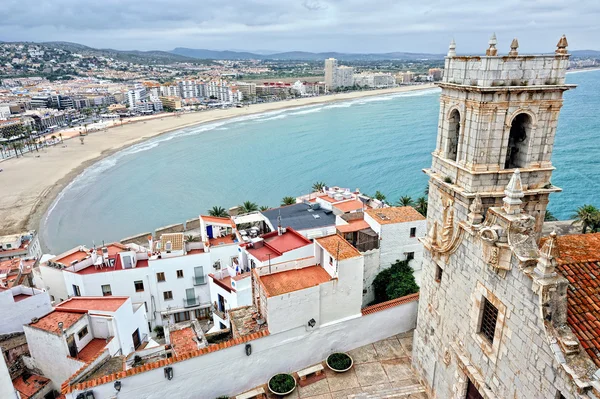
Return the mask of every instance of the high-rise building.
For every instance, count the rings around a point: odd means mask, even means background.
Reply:
[[[333,88],[334,84],[334,77],[335,71],[337,67],[337,60],[333,58],[330,58],[325,60],[325,83],[326,85],[329,89]]]
[[[439,85],[441,89],[438,135],[431,168],[426,170],[429,180],[427,224],[429,233],[422,240],[425,248],[413,361],[432,397],[459,398],[571,398],[596,397],[597,330],[579,326],[578,317],[595,320],[597,311],[578,296],[576,289],[580,265],[574,265],[568,272],[569,282],[558,272],[557,261],[561,249],[555,234],[546,239],[540,249],[540,237],[549,195],[560,190],[551,183],[553,167],[551,157],[564,92],[574,87],[564,83],[569,60],[566,37],[562,36],[553,55],[518,55],[518,41],[514,40],[507,56],[498,56],[493,35],[485,56],[456,56],[454,41],[445,60],[445,73]],[[566,257],[588,261],[590,257],[582,255],[586,234]],[[589,284],[589,270],[582,278]]]

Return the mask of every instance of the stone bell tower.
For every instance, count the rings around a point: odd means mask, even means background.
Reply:
[[[519,55],[517,38],[513,40],[507,55],[499,55],[494,34],[484,56],[458,56],[454,40],[450,45],[442,81],[437,139],[431,167],[424,171],[429,177],[428,235],[421,240],[425,247],[417,324],[414,340],[413,363],[433,398],[571,398],[571,386],[556,376],[559,372],[549,345],[544,341],[547,328],[543,310],[536,310],[544,303],[543,309],[552,308],[547,304],[553,293],[564,292],[565,280],[548,268],[538,267],[545,279],[541,284],[534,271],[540,257],[539,242],[549,194],[560,191],[551,181],[553,166],[551,160],[558,118],[565,91],[575,87],[564,83],[569,58],[566,37],[562,37],[552,55]],[[543,374],[546,366],[534,363],[542,356],[554,374],[549,378]]]

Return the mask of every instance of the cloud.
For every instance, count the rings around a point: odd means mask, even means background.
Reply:
[[[176,46],[217,49],[233,48],[286,50],[375,52],[390,51],[415,51],[444,52],[450,39],[456,38],[459,52],[482,52],[492,31],[497,31],[500,48],[507,47],[514,36],[519,37],[523,50],[550,51],[562,33],[566,33],[572,48],[598,48],[596,22],[600,17],[600,3],[596,0],[582,0],[575,2],[552,0],[506,0],[502,2],[482,2],[478,0],[422,0],[418,2],[391,0],[240,0],[108,0],[88,2],[77,0],[5,0],[3,4],[3,17],[0,21],[0,38],[7,40],[47,41],[52,40],[72,41],[97,47],[111,47],[121,49],[170,49]]]

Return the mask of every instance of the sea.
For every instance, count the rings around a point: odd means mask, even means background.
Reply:
[[[282,198],[310,193],[312,184],[318,181],[362,191],[371,195],[378,191],[384,193],[391,204],[406,194],[415,198],[424,195],[428,180],[422,170],[430,166],[437,132],[439,88],[358,99],[342,102],[276,111],[190,127],[159,136],[116,153],[87,168],[62,191],[43,218],[40,230],[44,248],[55,255],[78,245],[98,245],[194,218],[216,205],[227,208],[249,201],[265,206],[279,206]],[[566,82],[578,85],[577,89],[566,92],[557,132],[552,160],[555,167],[552,183],[564,191],[551,195],[549,209],[559,219],[569,219],[577,207],[586,204],[600,205],[600,70],[568,73]]]

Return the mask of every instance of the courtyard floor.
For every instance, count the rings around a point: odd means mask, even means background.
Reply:
[[[336,373],[328,369],[323,361],[325,378],[304,387],[298,386],[292,394],[284,397],[288,399],[341,399],[394,398],[427,399],[423,386],[419,382],[417,377],[411,368],[412,338],[412,330],[411,332],[394,336],[356,349],[348,352],[353,359],[354,365],[352,369],[344,373]],[[280,397],[268,394],[268,399],[274,399]],[[266,384],[262,387],[268,392]]]

